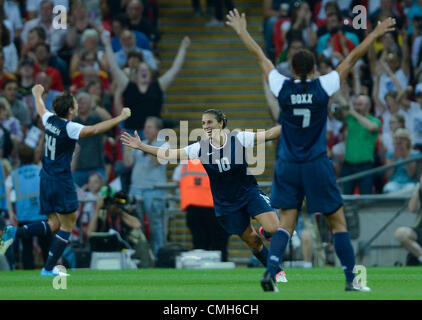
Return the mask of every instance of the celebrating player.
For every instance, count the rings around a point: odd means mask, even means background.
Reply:
[[[369,49],[376,39],[395,29],[395,19],[389,18],[381,23],[370,33],[360,45],[353,50],[335,70],[316,79],[312,79],[315,69],[315,62],[313,54],[307,50],[301,50],[293,56],[291,69],[294,79],[287,78],[280,74],[248,32],[245,14],[240,15],[235,8],[227,16],[227,24],[234,29],[249,51],[254,55],[263,71],[273,94],[278,98],[280,109],[279,122],[282,126],[281,138],[278,150],[278,161],[276,165],[271,196],[271,205],[276,208],[281,208],[282,246],[283,253],[294,230],[302,203],[305,195],[307,200],[308,212],[323,212],[333,235],[335,250],[345,271],[347,291],[369,291],[370,289],[354,282],[353,270],[355,265],[354,254],[346,224],[343,209],[343,201],[337,184],[333,167],[326,154],[326,128],[328,100],[330,96],[340,88],[340,84],[348,75],[354,65]],[[261,280],[263,284],[273,282],[275,272],[266,272]],[[271,263],[278,264],[282,261],[270,260]]]
[[[92,126],[86,126],[70,121],[78,113],[78,105],[76,99],[70,93],[64,93],[56,98],[53,103],[54,115],[46,109],[42,96],[44,89],[41,85],[35,85],[32,89],[36,104],[36,109],[45,127],[45,150],[42,160],[43,167],[40,173],[40,199],[41,213],[48,215],[48,223],[43,221],[31,224],[18,228],[11,226],[7,228],[0,245],[0,252],[4,251],[12,244],[14,237],[30,237],[38,235],[48,235],[57,232],[52,241],[47,261],[41,272],[43,276],[57,275],[59,272],[54,267],[69,242],[69,238],[76,222],[76,211],[79,205],[70,167],[77,139],[106,132],[121,122],[129,118],[131,114],[129,108],[124,108],[119,116],[96,124]]]
[[[280,125],[263,132],[255,133],[245,131],[228,133],[223,130],[227,124],[227,118],[220,110],[208,109],[202,114],[202,127],[205,132],[206,136],[200,141],[181,149],[167,149],[155,147],[142,143],[136,131],[134,137],[127,133],[123,133],[121,139],[124,145],[140,150],[157,157],[169,160],[175,160],[200,159],[209,177],[214,203],[215,213],[219,222],[228,233],[238,235],[250,248],[255,256],[266,266],[271,266],[276,282],[286,282],[285,274],[279,265],[274,266],[266,261],[279,257],[282,252],[278,243],[283,231],[279,230],[279,219],[269,203],[269,199],[260,189],[254,176],[247,174],[246,148],[253,147],[255,143],[278,139],[280,135]],[[251,224],[251,217],[256,219],[263,227],[266,232],[272,235],[269,252]]]

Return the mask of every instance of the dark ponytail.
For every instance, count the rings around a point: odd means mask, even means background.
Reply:
[[[204,111],[203,114],[212,114],[217,118],[215,119],[219,122],[223,121],[223,129],[226,128],[227,124],[227,118],[226,116],[221,110],[217,109],[208,109]]]
[[[294,71],[300,78],[301,82],[304,86],[303,91],[307,91],[307,84],[306,82],[308,74],[312,72],[313,67],[314,69],[315,62],[315,58],[312,52],[309,52],[311,51],[305,49],[301,49],[295,54],[294,55],[292,59],[292,67]]]

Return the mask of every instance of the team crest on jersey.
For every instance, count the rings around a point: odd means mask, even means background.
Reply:
[[[294,94],[290,95],[291,99],[291,104],[312,104],[312,100],[313,94],[306,93],[308,94]]]

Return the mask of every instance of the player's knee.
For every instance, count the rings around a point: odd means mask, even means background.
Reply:
[[[407,227],[399,227],[395,232],[395,237],[399,242],[403,242],[410,239],[410,233],[411,233],[409,228]]]
[[[268,234],[274,235],[279,228],[279,226],[277,225],[270,225],[272,226],[268,226],[264,228],[265,232],[270,233]]]
[[[254,235],[250,237],[246,240],[246,242],[250,249],[256,252],[260,251],[262,247],[263,243],[261,239],[257,236],[259,235]]]

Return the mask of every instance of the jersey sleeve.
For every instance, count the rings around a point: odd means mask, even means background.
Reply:
[[[47,122],[47,121],[50,117],[54,115],[53,113],[49,112],[45,112],[42,117],[42,122],[45,127]]]
[[[269,74],[268,79],[269,86],[271,91],[274,95],[276,97],[278,97],[279,93],[282,88],[284,81],[288,79],[288,78],[284,76],[277,71],[277,69],[273,69]]]
[[[340,89],[340,77],[337,71],[334,70],[327,74],[323,76],[319,77],[320,82],[322,87],[330,98],[334,93]]]
[[[255,133],[253,132],[249,132],[243,131],[238,133],[237,137],[242,145],[243,146],[246,148],[249,148],[254,147]]]
[[[187,154],[189,159],[191,160],[195,159],[199,157],[200,145],[199,141],[198,143],[197,141],[196,143],[189,145],[183,149],[185,150]]]
[[[66,130],[69,137],[70,138],[74,140],[79,140],[79,136],[81,131],[85,126],[81,124],[75,122],[69,121],[66,126]]]

